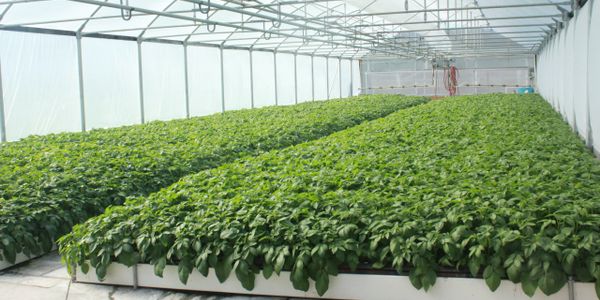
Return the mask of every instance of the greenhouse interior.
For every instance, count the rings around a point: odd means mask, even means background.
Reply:
[[[600,4],[587,0],[0,0],[0,299],[259,299],[474,300],[527,299],[600,300]]]

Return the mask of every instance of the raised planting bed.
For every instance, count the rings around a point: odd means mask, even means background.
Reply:
[[[27,138],[21,141],[0,145],[0,261],[14,263],[18,254],[33,257],[50,250],[58,237],[70,231],[73,225],[101,212],[109,205],[119,205],[128,197],[145,195],[171,184],[183,176],[241,158],[315,139],[369,120],[381,117],[403,108],[426,102],[422,97],[383,96],[358,97],[342,100],[309,103],[284,107],[270,107],[252,110],[234,111],[212,116],[165,122],[153,122],[148,124],[82,133],[69,133]]]
[[[69,266],[78,265],[85,274],[92,266],[98,279],[107,278],[110,266],[152,264],[154,275],[144,271],[144,276],[165,276],[165,270],[176,269],[181,284],[187,283],[191,274],[209,275],[210,268],[220,282],[226,282],[233,274],[244,288],[253,292],[257,282],[286,271],[293,287],[301,291],[315,290],[324,296],[339,273],[352,272],[365,263],[376,269],[394,268],[399,274],[406,274],[415,289],[431,290],[443,270],[452,269],[482,277],[491,291],[497,290],[504,279],[520,284],[523,294],[555,294],[563,289],[569,276],[580,282],[600,282],[600,163],[545,101],[536,95],[487,95],[449,98],[404,110],[314,141],[248,158],[185,177],[171,186],[149,196],[130,200],[123,206],[110,208],[103,214],[77,226],[59,241],[61,254]]]
[[[484,280],[476,278],[454,277],[438,277],[435,285],[427,291],[414,289],[408,276],[396,275],[341,273],[336,276],[330,278],[329,289],[322,297],[329,299],[409,300],[507,300],[586,300],[595,298],[594,283],[573,282],[556,293],[549,296],[538,293],[532,297],[525,294],[519,285],[507,280],[502,280],[498,288],[493,292],[489,290]],[[291,272],[283,271],[279,275],[273,274],[268,280],[262,276],[256,276],[255,287],[251,290],[245,289],[237,279],[231,277],[222,283],[218,279],[213,270],[205,277],[196,270],[191,272],[185,285],[179,280],[177,266],[166,266],[161,277],[156,276],[153,271],[154,267],[148,264],[140,264],[132,267],[128,267],[121,264],[111,264],[103,281],[99,281],[93,270],[85,274],[79,269],[74,279],[80,283],[102,284],[206,292],[260,296],[271,296],[305,298],[321,298],[314,287],[314,281],[307,291],[295,290],[290,281]],[[573,298],[568,297],[573,294]]]

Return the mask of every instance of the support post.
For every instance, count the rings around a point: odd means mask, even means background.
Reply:
[[[327,100],[331,99],[330,98],[329,78],[329,57],[325,57],[326,61],[326,83],[327,91]]]
[[[315,88],[314,71],[314,55],[311,55],[311,80],[312,96],[312,100],[314,103],[315,99]]]
[[[338,57],[338,64],[339,82],[339,98],[342,98],[342,62],[341,57]]]
[[[3,88],[2,81],[2,76],[1,59],[0,62],[0,142],[5,142],[7,141],[6,132],[6,124],[4,106]]]
[[[354,84],[353,80],[354,78],[353,71],[354,73],[353,66],[353,59],[351,59],[349,60],[350,64],[350,94],[349,94],[351,97],[354,96],[353,87],[354,89]]]
[[[133,271],[132,269],[133,277],[133,289],[137,289],[138,287],[138,265],[136,264],[134,265],[133,266]]]
[[[274,78],[275,100],[275,104],[277,107],[278,103],[278,89],[277,84],[278,86],[277,77],[277,66],[276,51],[273,52],[274,64]]]
[[[86,131],[86,123],[85,110],[84,93],[83,70],[82,53],[81,36],[81,32],[78,31],[76,34],[77,46],[77,53],[78,75],[79,93],[80,111],[81,131],[84,132]]]
[[[295,100],[295,104],[298,104],[298,88],[297,71],[297,55],[295,52],[294,57],[294,82]]]
[[[219,46],[220,52],[220,61],[221,89],[221,112],[224,113],[225,111],[225,96],[224,91],[225,93],[224,78],[224,56],[223,45],[221,44],[220,48]]]
[[[141,49],[142,40],[138,38],[137,42],[138,50],[138,66],[139,86],[140,106],[140,110],[141,124],[145,124],[145,119],[144,98],[143,78],[142,57],[142,47]]]
[[[572,276],[569,276],[568,281],[568,294],[569,300],[575,300],[574,285],[574,280]]]
[[[370,90],[368,86],[369,84],[368,78],[368,74],[370,71],[369,63],[368,60],[363,60],[363,69],[365,69],[364,76],[364,83],[362,83],[363,89],[363,94],[367,94],[366,95],[370,94]]]
[[[184,52],[184,70],[185,74],[184,78],[185,86],[185,102],[186,118],[190,118],[190,108],[189,89],[189,85],[188,64],[188,53],[187,49],[188,47],[187,42],[184,42],[183,46]]]
[[[251,99],[251,108],[254,108],[254,84],[253,65],[253,53],[252,49],[249,49],[249,53],[250,69],[250,81]]]

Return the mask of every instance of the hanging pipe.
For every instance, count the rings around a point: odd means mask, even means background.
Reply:
[[[204,14],[208,14],[210,12],[211,6],[211,0],[208,0],[207,3],[207,8],[205,9],[202,8],[202,3],[198,3],[198,8],[200,12]]]
[[[208,24],[206,24],[207,30],[207,31],[213,33],[211,32],[215,32],[216,28],[216,24],[212,24],[212,25],[212,30],[210,26],[211,24],[206,23]]]
[[[281,25],[281,5],[279,2],[278,7],[278,19],[277,21],[273,20],[272,22],[272,26],[275,28],[279,28]]]
[[[266,30],[266,24],[267,23],[263,22],[263,38],[266,40],[270,40],[272,35],[271,32],[268,32]],[[268,33],[268,35],[266,34]]]
[[[121,8],[121,16],[123,20],[127,21],[131,20],[132,16],[132,13],[133,9],[129,9]],[[122,6],[129,6],[129,0],[120,0],[121,7]]]

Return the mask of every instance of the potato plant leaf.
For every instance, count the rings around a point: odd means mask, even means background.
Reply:
[[[205,275],[212,266],[221,281],[227,279],[233,268],[244,287],[251,288],[254,276],[262,269],[264,277],[287,270],[294,288],[306,291],[314,279],[319,293],[325,293],[331,276],[343,270],[372,266],[407,274],[414,288],[428,290],[434,285],[440,270],[456,269],[476,277],[482,275],[490,290],[496,290],[504,278],[519,283],[526,294],[532,296],[538,287],[545,294],[555,293],[565,285],[567,276],[575,276],[580,282],[600,279],[600,217],[600,163],[548,103],[538,95],[493,95],[454,97],[408,108],[318,139],[288,147],[269,150],[187,176],[168,187],[146,196],[128,200],[124,205],[110,207],[102,214],[74,227],[72,232],[59,240],[61,254],[67,263],[80,265],[85,261],[98,270],[115,262],[114,252],[140,253],[140,263],[155,263],[162,257],[176,265],[187,258]],[[288,139],[292,137],[271,132],[271,138]]]

